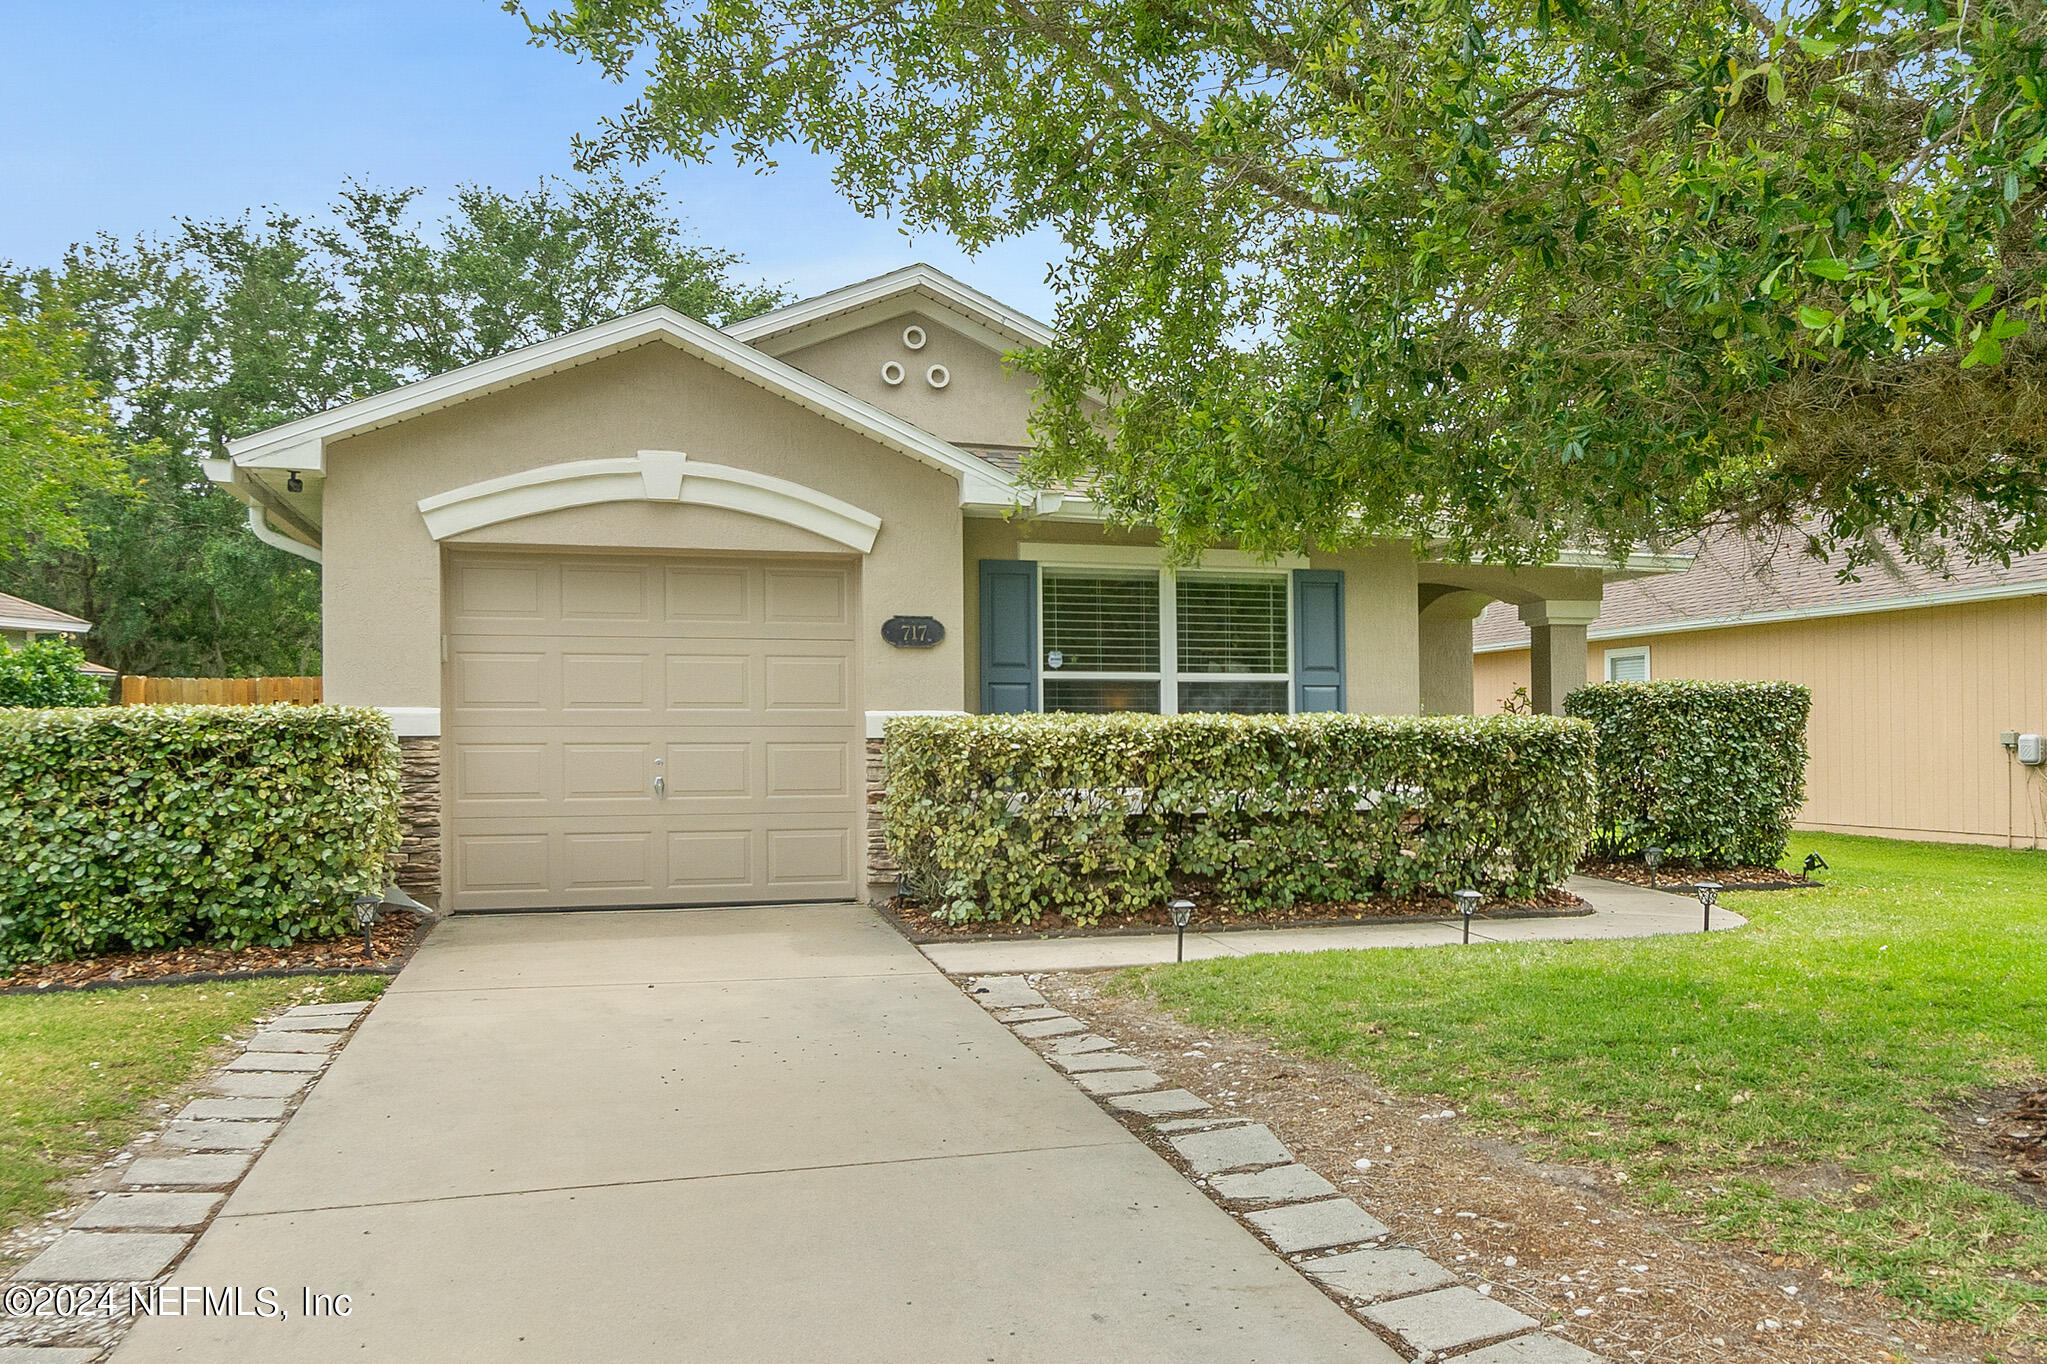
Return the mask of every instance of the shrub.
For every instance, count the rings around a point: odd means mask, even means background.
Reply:
[[[1803,803],[1807,753],[1805,733],[1812,698],[1806,686],[1780,682],[1679,681],[1593,684],[1568,695],[1566,712],[1590,721],[1598,731],[1599,799],[1594,852],[1614,858],[1635,857],[1646,845],[1659,844],[1674,864],[1712,866],[1777,864],[1786,850],[1792,820]]]
[[[1550,717],[1418,718],[1322,714],[1268,717],[1047,715],[896,717],[886,727],[885,831],[889,848],[918,892],[949,921],[1028,920],[1053,911],[1085,924],[1112,912],[1158,906],[1172,890],[1199,887],[1232,911],[1474,887],[1498,896],[1529,896],[1556,885],[1569,873],[1591,833],[1594,735],[1584,724]]]
[[[385,887],[385,859],[398,843],[399,750],[387,717],[374,710],[297,706],[147,707],[19,711],[0,715],[0,965],[198,942],[282,946],[302,937],[335,935],[352,928],[352,897]]]
[[[87,661],[82,651],[68,640],[40,639],[14,648],[0,642],[0,707],[69,707],[105,705],[109,698],[102,682],[79,670]]]

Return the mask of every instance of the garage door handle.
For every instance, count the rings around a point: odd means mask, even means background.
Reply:
[[[665,777],[657,776],[653,782],[654,793],[657,798],[665,798]]]

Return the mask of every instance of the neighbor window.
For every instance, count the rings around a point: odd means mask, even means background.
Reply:
[[[1045,711],[1083,711],[1284,713],[1290,710],[1289,577],[1283,573],[1220,573],[1045,566],[1043,574],[1041,676]]]
[[[1649,649],[1644,647],[1608,650],[1605,654],[1605,677],[1608,682],[1645,682],[1650,680]]]

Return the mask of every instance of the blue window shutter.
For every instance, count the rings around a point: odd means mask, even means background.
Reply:
[[[1295,709],[1301,713],[1345,710],[1345,657],[1343,619],[1344,573],[1336,570],[1294,570],[1293,575],[1295,615]]]
[[[980,560],[979,633],[980,657],[980,714],[1035,712],[1039,707],[1039,672],[1037,655],[1038,565],[1033,560]]]

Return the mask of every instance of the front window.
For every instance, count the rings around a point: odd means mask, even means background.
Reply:
[[[1290,710],[1289,578],[1283,573],[1224,573],[1045,567],[1042,576],[1042,695],[1046,711],[1082,711],[1284,713]]]
[[[1138,711],[1156,713],[1161,710],[1161,580],[1158,572],[1048,571],[1042,579],[1042,649],[1044,708],[1049,711]]]
[[[1606,680],[1610,682],[1628,681],[1645,682],[1650,680],[1649,651],[1647,647],[1609,650],[1605,653],[1606,670]]]

